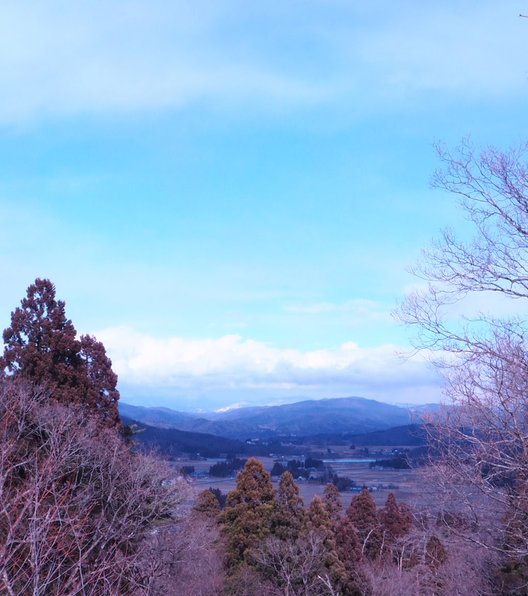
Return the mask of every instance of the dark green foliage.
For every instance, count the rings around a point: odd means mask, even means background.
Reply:
[[[371,468],[376,467],[390,468],[397,469],[410,469],[409,463],[406,457],[401,456],[399,457],[390,459],[376,460],[375,462],[371,462],[369,465]]]
[[[237,471],[244,467],[247,460],[243,459],[233,458],[222,462],[218,462],[209,467],[209,476],[220,477],[228,477],[233,475]]]
[[[229,494],[226,508],[220,516],[226,546],[227,594],[265,594],[268,588],[271,593],[308,596],[336,594],[343,596],[366,596],[375,592],[375,581],[371,574],[373,569],[389,569],[397,561],[391,557],[380,558],[382,551],[387,552],[395,540],[409,530],[411,522],[410,510],[405,506],[398,505],[393,494],[389,495],[384,509],[379,513],[371,494],[366,489],[353,499],[345,515],[341,514],[341,497],[334,484],[326,485],[323,498],[316,496],[305,510],[298,488],[291,473],[287,471],[282,475],[275,498],[269,476],[257,460],[251,458],[238,476],[236,489]],[[442,551],[434,541],[429,544],[427,557],[424,541],[420,560],[429,566],[429,574],[435,573],[432,565],[443,563]],[[211,506],[211,495],[207,496],[206,510]],[[407,561],[403,560],[403,570],[408,569]]]
[[[214,495],[218,502],[221,509],[224,509],[225,506],[227,501],[227,494],[222,492],[222,491],[218,488],[209,487],[209,491]]]
[[[412,529],[414,522],[414,518],[413,513],[410,507],[407,503],[399,503],[399,509],[402,520],[404,531],[404,533],[408,533]]]
[[[374,431],[355,435],[350,435],[347,437],[355,443],[349,447],[353,449],[363,446],[376,446],[380,445],[389,446],[423,446],[427,445],[427,425],[417,424],[406,425],[393,427],[387,429]]]
[[[286,467],[284,465],[279,462],[274,462],[274,464],[270,472],[271,476],[280,476],[286,471]]]
[[[324,462],[321,460],[315,458],[309,457],[305,459],[305,467],[308,468],[322,469],[324,466]]]
[[[338,491],[342,492],[350,490],[351,487],[355,485],[354,481],[348,477],[340,476],[335,474],[332,479],[332,484],[336,487]]]
[[[317,532],[333,540],[335,536],[335,524],[330,515],[323,500],[319,496],[315,496],[312,500],[306,512],[305,523],[305,531],[312,531]]]
[[[218,457],[223,453],[231,452],[244,453],[245,445],[241,442],[212,435],[169,428],[159,428],[136,422],[124,416],[122,416],[123,423],[133,427],[137,430],[133,434],[133,438],[138,448],[150,451],[153,447],[164,456],[175,457],[183,453],[193,455],[199,454],[205,457]]]
[[[84,402],[102,418],[107,426],[120,426],[120,418],[117,404],[120,396],[117,387],[117,376],[112,369],[112,363],[107,355],[103,344],[97,341],[95,337],[90,335],[81,335],[80,340],[80,356],[85,365],[88,381],[85,394],[83,398]]]
[[[335,473],[333,469],[330,465],[324,465],[321,476],[320,477],[321,481],[326,484],[331,483],[332,483],[335,476]]]
[[[340,585],[343,594],[357,595],[362,594],[358,587],[359,583],[364,584],[365,580],[361,576],[361,571],[360,567],[362,559],[362,549],[358,533],[356,529],[348,516],[344,516],[339,522],[336,531],[336,551],[344,570],[341,576]]]
[[[79,373],[83,368],[83,362],[80,356],[81,344],[76,338],[76,331],[71,321],[65,316],[65,303],[55,299],[55,288],[49,280],[37,278],[27,291],[27,295],[11,315],[11,324],[3,333],[5,348],[1,364],[10,376],[29,380],[36,385],[44,385],[49,389],[54,391],[55,399],[68,402],[68,390],[79,388]]]
[[[291,473],[294,478],[298,478],[300,477],[304,478],[308,478],[310,473],[308,469],[306,469],[301,461],[297,460],[291,460],[287,462],[287,470]]]
[[[337,592],[328,589],[328,582],[332,589],[336,587],[334,582],[330,581],[328,570],[324,565],[325,551],[321,538],[311,532],[295,540],[281,540],[275,537],[269,538],[262,549],[254,553],[255,558],[262,575],[275,587],[271,592],[267,592],[265,586],[261,584],[255,593],[245,592],[249,594],[277,595],[282,594],[289,596],[329,596]]]

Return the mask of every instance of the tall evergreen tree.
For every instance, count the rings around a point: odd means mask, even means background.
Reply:
[[[407,503],[403,502],[399,504],[399,508],[404,530],[404,534],[409,532],[413,526],[414,522],[414,516],[411,507]]]
[[[294,480],[292,475],[288,470],[282,474],[279,485],[276,502],[276,506],[272,522],[272,530],[274,535],[283,540],[291,539],[293,540],[297,539],[301,530],[304,519],[304,504],[297,485]]]
[[[373,559],[379,556],[382,546],[382,533],[375,502],[371,494],[367,489],[363,489],[359,495],[354,496],[347,511],[347,517],[356,529],[362,546],[362,553],[369,558]]]
[[[76,338],[76,331],[71,321],[65,316],[65,302],[56,300],[54,286],[48,279],[36,279],[34,284],[28,287],[26,296],[11,315],[11,324],[3,333],[3,339],[5,344],[4,353],[0,364],[2,369],[10,376],[27,379],[33,383],[47,387],[53,391],[54,396],[57,400],[66,402],[72,399],[71,395],[78,393],[82,385],[79,371],[84,372],[84,364],[80,356],[80,343]]]
[[[37,278],[28,288],[26,296],[11,315],[11,325],[3,332],[4,352],[0,360],[0,373],[9,377],[23,379],[48,390],[53,399],[63,404],[78,404],[86,408],[89,414],[96,414],[99,420],[107,426],[116,426],[120,424],[117,404],[119,393],[116,388],[117,379],[103,345],[91,336],[84,336],[78,341],[75,328],[65,313],[65,302],[56,299],[55,287],[50,280]]]
[[[227,568],[231,571],[244,562],[251,565],[250,549],[254,548],[264,541],[271,531],[271,523],[275,508],[275,497],[270,476],[258,459],[250,457],[237,478],[236,488],[228,494],[226,506],[221,516],[224,534],[227,541],[227,555],[226,560]]]
[[[406,534],[409,528],[407,518],[401,511],[394,494],[390,492],[387,498],[385,506],[382,510],[379,515],[383,531],[387,540],[391,541]]]
[[[340,586],[341,592],[345,595],[359,595],[363,593],[358,586],[360,584],[364,586],[367,581],[362,577],[360,566],[362,558],[362,549],[358,533],[352,522],[348,516],[344,516],[339,522],[336,532],[336,552],[344,570],[341,576]]]
[[[193,510],[204,518],[216,521],[221,512],[221,509],[218,500],[211,490],[207,489],[198,494],[196,503],[194,506]]]
[[[85,364],[88,381],[84,402],[93,410],[98,412],[107,425],[114,426],[119,424],[118,402],[120,395],[117,389],[117,376],[112,369],[112,363],[106,353],[105,346],[92,335],[83,335],[80,339],[81,348],[80,353],[81,358]]]
[[[323,494],[323,502],[328,513],[331,519],[337,524],[339,523],[341,516],[342,506],[340,493],[335,484],[330,483],[325,486]]]
[[[438,537],[433,535],[429,539],[426,545],[425,560],[426,563],[431,569],[436,570],[447,560],[448,556],[447,551],[444,545]]]
[[[334,586],[342,584],[346,574],[345,569],[339,558],[337,551],[336,538],[336,526],[334,522],[331,518],[325,506],[323,501],[319,496],[315,496],[311,502],[307,510],[305,519],[304,534],[314,533],[318,535],[322,538],[324,550],[324,559],[323,561],[328,577]]]

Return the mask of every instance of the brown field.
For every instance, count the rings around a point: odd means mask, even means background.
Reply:
[[[359,486],[365,485],[373,488],[372,493],[378,505],[383,505],[390,491],[396,495],[397,500],[406,502],[413,506],[422,506],[426,504],[430,504],[434,497],[421,477],[419,469],[402,470],[384,469],[371,469],[368,462],[334,462],[330,464],[335,472],[340,476],[346,476],[352,479]],[[232,490],[236,483],[236,478],[221,478],[207,477],[192,480],[192,484],[197,492],[212,487],[217,488],[226,493]],[[318,482],[299,479],[297,483],[306,505],[316,496],[323,493],[325,485]],[[209,467],[218,460],[193,460],[181,459],[174,463],[179,467],[186,465],[194,466],[196,472],[207,472]],[[272,468],[275,458],[269,457],[258,457],[268,471]],[[344,506],[348,505],[355,492],[348,491],[341,493]],[[342,457],[350,457],[349,453],[337,453]],[[278,489],[278,480],[273,479],[274,488]]]

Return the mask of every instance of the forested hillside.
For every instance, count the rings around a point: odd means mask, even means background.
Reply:
[[[156,451],[166,457],[172,457],[186,454],[207,457],[231,456],[239,454],[266,455],[270,452],[281,453],[289,453],[291,449],[286,448],[279,443],[267,442],[263,445],[255,444],[249,444],[245,442],[210,434],[184,431],[173,428],[163,428],[146,425],[122,416],[122,422],[133,429],[133,439],[135,444]]]
[[[120,405],[122,414],[145,423],[163,427],[171,427],[189,431],[205,433],[236,439],[244,440],[253,438],[268,439],[283,437],[298,437],[324,434],[361,433],[388,428],[409,423],[415,416],[406,408],[391,405],[377,401],[356,397],[332,399],[310,400],[285,405],[254,408],[237,408],[224,413],[210,413],[192,414],[177,412],[167,409],[138,407],[125,404]]]

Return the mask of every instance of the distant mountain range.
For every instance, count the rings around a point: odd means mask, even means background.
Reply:
[[[178,429],[186,432],[205,433],[234,440],[261,439],[272,439],[282,437],[307,437],[328,434],[361,434],[419,422],[422,415],[436,407],[401,407],[359,397],[348,397],[318,400],[308,400],[280,406],[245,407],[220,413],[216,412],[196,414],[176,411],[168,408],[135,406],[124,403],[119,404],[121,415],[154,427]]]

